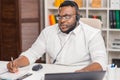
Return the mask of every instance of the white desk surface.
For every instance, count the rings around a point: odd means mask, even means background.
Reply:
[[[18,73],[12,73],[8,72],[4,74],[0,75],[0,78],[7,78],[5,77],[9,78],[10,76],[10,79],[8,80],[13,80],[17,78],[18,77],[19,77],[24,74],[27,73],[32,73],[34,74],[24,79],[25,80],[44,80],[44,74],[47,73],[59,73],[63,72],[61,73],[66,72],[73,72],[78,69],[80,69],[80,66],[67,66],[61,65],[47,64],[42,64],[43,66],[43,68],[38,71],[32,71],[32,66],[36,64],[34,64],[29,66],[22,68],[21,67]],[[0,71],[4,70],[2,69],[7,70],[6,67],[7,62],[1,61],[0,62]],[[105,79],[103,80],[106,80],[106,76]]]

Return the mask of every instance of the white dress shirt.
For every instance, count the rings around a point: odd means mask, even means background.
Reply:
[[[56,59],[55,65],[56,64],[66,65],[77,66],[82,66],[84,67],[94,62],[98,62],[104,68],[102,69],[106,69],[106,61],[107,63],[106,51],[103,38],[102,38],[101,34],[101,30],[94,28],[85,24],[81,22],[80,21],[80,25],[78,26],[72,31],[68,34],[62,33],[59,28],[58,25],[58,24],[53,25],[49,27],[46,27],[41,33],[38,38],[32,46],[31,48],[30,48],[26,51],[21,54],[22,55],[26,56],[29,59],[30,63],[33,63],[38,59],[45,53],[47,53],[50,57],[51,64]]]

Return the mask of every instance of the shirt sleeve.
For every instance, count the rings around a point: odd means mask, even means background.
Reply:
[[[22,55],[27,57],[31,65],[33,63],[42,56],[45,52],[46,47],[45,46],[45,40],[46,42],[44,32],[43,30],[40,35],[39,35],[37,39],[31,47],[32,48],[30,48],[21,54],[20,57]]]
[[[96,62],[100,64],[102,66],[103,70],[106,70],[107,62],[107,56],[104,42],[103,38],[100,31],[96,33],[92,38],[89,43],[90,57],[91,55],[92,62]]]

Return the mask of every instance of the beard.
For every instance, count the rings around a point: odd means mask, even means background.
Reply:
[[[74,24],[58,24],[59,28],[60,28],[61,32],[68,34],[70,33],[68,32],[70,32],[75,29],[75,28],[77,24],[77,22],[72,23]],[[65,26],[65,27],[69,29],[65,31],[62,30],[60,26]]]

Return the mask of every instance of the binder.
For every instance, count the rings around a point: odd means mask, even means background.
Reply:
[[[113,10],[110,10],[109,13],[109,24],[110,28],[114,28],[113,21]]]
[[[119,10],[117,10],[115,11],[116,15],[115,13],[116,19],[116,28],[119,29],[120,29],[120,17]]]
[[[50,14],[49,17],[49,21],[50,25],[52,25],[56,23],[55,18],[56,17],[52,14]]]
[[[112,14],[113,18],[113,28],[116,28],[116,14],[114,9],[113,11],[113,16]]]

